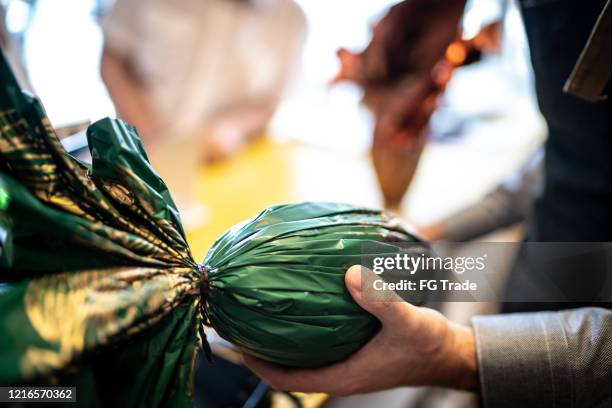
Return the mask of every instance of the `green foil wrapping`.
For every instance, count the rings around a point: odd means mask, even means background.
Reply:
[[[379,327],[379,321],[359,307],[352,299],[345,287],[344,276],[348,267],[362,263],[364,247],[377,254],[395,254],[397,242],[410,242],[415,240],[394,219],[379,211],[358,208],[343,204],[321,203],[303,203],[276,206],[266,210],[252,219],[229,230],[213,245],[203,263],[209,272],[208,313],[212,325],[221,336],[252,354],[266,360],[287,366],[306,367],[322,366],[345,358],[371,339]]]
[[[76,385],[78,402],[92,406],[191,406],[194,357],[201,343],[206,346],[201,325],[211,325],[222,337],[260,358],[290,366],[319,366],[342,360],[365,344],[379,328],[379,322],[356,304],[344,288],[345,269],[361,262],[364,244],[381,252],[393,253],[399,243],[417,240],[387,214],[342,204],[306,203],[276,206],[227,231],[211,248],[202,265],[193,261],[175,204],[162,180],[152,168],[135,129],[119,120],[104,119],[89,126],[87,134],[93,164],[83,164],[65,152],[37,99],[21,92],[2,54],[0,57],[0,261],[0,385]]]
[[[0,385],[71,385],[77,387],[77,401],[86,406],[191,406],[193,362],[199,343],[201,276],[187,245],[176,208],[165,185],[149,164],[140,141],[133,128],[117,120],[104,119],[92,125],[87,132],[93,162],[90,168],[65,153],[38,100],[21,92],[3,56],[0,60]]]

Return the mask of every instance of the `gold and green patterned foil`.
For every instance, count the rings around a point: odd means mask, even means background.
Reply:
[[[150,165],[134,128],[118,120],[104,119],[93,124],[86,132],[93,159],[91,167],[82,164],[64,150],[37,99],[21,92],[3,56],[0,62],[0,280],[0,385],[77,385],[79,404],[91,406],[191,406],[193,361],[200,341],[198,331],[201,320],[199,302],[200,274],[188,248],[177,210],[164,183]]]

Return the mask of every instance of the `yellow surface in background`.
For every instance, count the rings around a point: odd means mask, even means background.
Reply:
[[[213,242],[227,229],[257,214],[271,205],[302,201],[319,201],[342,202],[374,208],[381,208],[381,196],[370,158],[366,156],[355,155],[309,146],[295,142],[283,143],[267,138],[260,138],[234,157],[216,164],[201,167],[197,176],[198,201],[206,213],[203,222],[196,226],[186,222],[187,237],[195,260],[201,262]],[[500,148],[499,154],[483,154],[468,143],[430,143],[426,146],[414,180],[406,195],[400,214],[411,223],[418,225],[426,225],[478,200],[495,186],[504,175],[513,173],[508,170],[517,166],[535,144],[533,137],[511,149],[507,145]],[[495,132],[487,138],[498,137]]]
[[[379,194],[368,157],[354,157],[305,146],[295,143],[279,143],[263,137],[249,146],[236,156],[222,162],[202,167],[198,176],[198,201],[206,210],[205,220],[201,225],[195,226],[186,225],[187,235],[194,259],[200,262],[214,241],[228,228],[257,214],[264,209],[272,205],[305,200],[334,201],[373,206],[378,206]]]
[[[197,261],[201,261],[213,242],[228,228],[256,214],[270,205],[292,201],[291,184],[291,166],[290,162],[294,147],[289,144],[276,144],[263,139],[256,142],[238,155],[222,162],[203,167],[198,177],[198,200],[205,208],[206,214],[204,223],[195,228],[186,225],[189,244]]]

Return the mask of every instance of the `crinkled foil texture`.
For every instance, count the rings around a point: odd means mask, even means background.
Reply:
[[[407,232],[388,214],[343,204],[323,203],[301,203],[272,207],[250,220],[227,231],[213,246],[203,263],[209,270],[208,312],[211,324],[221,336],[248,352],[263,359],[283,365],[299,367],[316,367],[342,360],[365,344],[379,328],[378,320],[362,309],[353,301],[344,284],[344,274],[350,266],[360,264],[365,254],[364,249],[381,253],[396,254],[398,242],[415,242],[415,238]]]

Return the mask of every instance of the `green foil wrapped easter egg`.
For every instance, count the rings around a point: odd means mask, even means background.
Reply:
[[[350,266],[362,263],[365,248],[376,253],[396,253],[398,243],[415,242],[416,238],[403,229],[400,223],[388,213],[341,204],[327,203],[301,203],[271,207],[253,218],[229,230],[215,242],[204,261],[209,281],[207,307],[210,323],[222,337],[253,355],[278,364],[297,367],[312,367],[325,365],[344,359],[369,341],[379,328],[379,321],[356,304],[345,287],[344,274]]]

